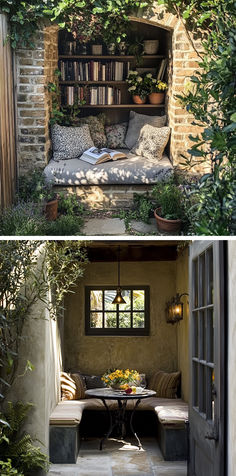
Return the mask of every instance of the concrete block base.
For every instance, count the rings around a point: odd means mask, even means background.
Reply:
[[[78,425],[73,426],[50,426],[49,440],[50,440],[49,446],[50,462],[56,464],[75,464],[78,456],[79,448],[80,444],[79,429]]]

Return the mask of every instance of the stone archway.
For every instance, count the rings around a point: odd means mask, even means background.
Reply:
[[[58,64],[58,26],[45,26],[35,34],[35,49],[18,49],[16,54],[17,114],[18,138],[18,160],[20,174],[24,174],[35,168],[44,167],[49,160],[50,141],[48,124],[51,104],[49,95],[46,87],[49,81],[53,81],[53,74]],[[170,157],[175,167],[182,161],[181,155],[186,153],[190,145],[188,135],[197,131],[191,124],[193,117],[183,109],[175,97],[189,88],[190,78],[198,68],[198,57],[185,31],[183,23],[175,16],[166,12],[162,7],[155,7],[153,16],[148,17],[130,17],[132,21],[141,22],[167,30],[172,32],[172,46],[170,56],[170,66],[168,100],[168,119],[171,131]]]

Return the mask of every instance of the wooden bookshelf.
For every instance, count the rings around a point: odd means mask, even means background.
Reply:
[[[108,60],[128,60],[126,61],[132,60],[136,60],[136,56],[114,55],[96,55],[98,56],[92,55],[59,55],[59,60],[62,59],[70,60],[71,59],[78,59],[91,60],[95,59]],[[144,60],[160,59],[164,59],[166,57],[163,55],[143,55],[140,57]]]
[[[59,84],[62,85],[75,85],[73,84],[82,85],[112,85],[116,86],[121,85],[125,85],[127,84],[126,81],[109,81],[103,80],[105,81],[99,80],[95,81],[79,81],[75,80],[71,81],[66,81],[60,81]]]
[[[79,105],[79,109],[83,108],[84,109],[88,108],[91,109],[101,109],[99,108],[105,109],[109,108],[110,109],[121,109],[146,108],[151,108],[149,109],[158,108],[164,108],[165,106],[165,104],[161,104],[155,105],[147,103],[143,104],[137,104],[134,103],[130,104],[117,104],[107,105],[109,104],[103,105],[89,105],[87,104],[83,105]],[[72,107],[70,106],[63,106],[66,107]]]

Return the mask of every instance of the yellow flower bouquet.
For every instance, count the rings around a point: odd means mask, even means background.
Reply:
[[[140,377],[139,373],[135,370],[128,370],[130,369],[123,370],[117,369],[113,371],[107,371],[102,377],[103,382],[109,387],[125,390],[132,385],[137,385],[140,381]]]

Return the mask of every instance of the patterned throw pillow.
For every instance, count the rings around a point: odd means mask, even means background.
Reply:
[[[76,385],[74,381],[68,373],[62,372],[60,377],[61,389],[61,399],[64,400],[75,400],[76,398]]]
[[[157,128],[150,125],[145,125],[142,129],[137,143],[131,152],[139,156],[142,156],[149,159],[154,159],[161,160],[165,148],[168,142],[170,134],[170,128],[168,127]]]
[[[180,377],[181,373],[178,371],[179,372],[170,373],[166,373],[162,371],[157,371],[152,377],[149,384],[149,388],[155,391],[156,391],[156,395],[157,397],[168,398],[176,398],[177,390],[180,383]]]
[[[125,140],[127,129],[128,124],[129,123],[125,122],[123,123],[111,125],[106,126],[105,129],[107,140],[107,147],[114,149],[118,149],[127,148],[126,143],[125,145]]]
[[[61,126],[56,124],[52,126],[52,135],[53,155],[53,159],[57,161],[66,159],[77,158],[82,155],[84,151],[94,146],[90,133],[89,126],[85,124],[85,125],[78,127],[73,127]]]
[[[71,377],[74,381],[76,385],[76,399],[82,399],[86,398],[85,392],[86,390],[86,386],[82,375],[78,372],[71,374]]]
[[[91,136],[95,146],[99,148],[102,148],[107,146],[107,140],[105,132],[105,114],[101,114],[97,116],[91,116],[85,117],[80,120],[81,124],[88,124],[90,131]]]
[[[128,128],[125,140],[126,146],[130,149],[132,149],[135,145],[138,140],[140,133],[140,132],[144,125],[149,124],[156,127],[161,127],[165,126],[166,122],[166,116],[152,116],[140,114],[133,111],[130,111],[129,122]]]
[[[88,389],[101,388],[106,387],[105,383],[101,380],[101,376],[93,375],[84,375],[86,384],[86,388]]]

